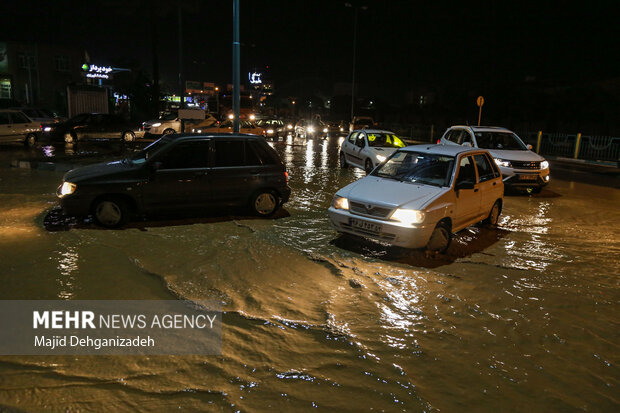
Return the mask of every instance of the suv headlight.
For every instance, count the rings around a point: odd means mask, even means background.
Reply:
[[[500,167],[511,167],[511,163],[510,161],[497,158],[495,158],[495,163]]]
[[[423,222],[425,216],[424,212],[416,210],[406,209],[399,209],[401,208],[395,210],[392,214],[390,218],[393,220],[395,220],[407,225],[417,224]]]
[[[549,167],[549,162],[545,160],[543,161],[542,161],[540,165],[540,169],[548,169]]]
[[[336,195],[333,200],[332,206],[336,209],[340,209],[347,210],[349,209],[349,203],[347,198]]]
[[[69,182],[63,182],[63,183],[60,189],[60,196],[62,197],[73,194],[77,188],[76,184]]]

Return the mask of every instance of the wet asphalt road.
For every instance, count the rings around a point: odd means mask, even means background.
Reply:
[[[195,218],[163,219],[136,222],[119,231],[102,230],[87,222],[45,229],[45,218],[56,205],[54,192],[64,174],[49,165],[69,167],[122,156],[129,148],[103,142],[82,144],[74,148],[0,147],[0,299],[218,299],[225,306],[223,354],[216,357],[0,357],[0,406],[31,411],[236,411],[296,410],[471,411],[616,411],[618,407],[618,322],[620,242],[620,196],[616,175],[607,171],[551,165],[552,183],[538,196],[509,195],[497,230],[475,226],[458,233],[447,254],[437,257],[337,236],[329,224],[325,213],[335,190],[363,176],[363,171],[337,168],[338,137],[308,141],[290,140],[272,143],[287,165],[293,191],[291,201],[272,219],[262,220],[240,215],[218,214]],[[43,169],[8,168],[14,160],[45,165]]]

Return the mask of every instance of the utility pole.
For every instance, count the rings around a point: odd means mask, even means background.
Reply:
[[[351,106],[351,122],[353,121],[355,106],[355,86],[356,64],[356,54],[357,32],[358,14],[360,7],[362,10],[366,10],[369,7],[365,6],[354,5],[350,3],[345,3],[345,7],[352,8],[354,9],[354,19],[353,42],[353,56],[352,79]]]
[[[182,13],[181,3],[179,0],[177,4],[178,18],[178,69],[179,67],[178,79],[179,95],[181,99],[180,107],[183,108],[185,107],[185,89],[183,83],[183,46]]]
[[[239,24],[240,17],[239,4],[239,0],[233,0],[233,103],[233,133],[239,133],[240,129],[240,47]]]

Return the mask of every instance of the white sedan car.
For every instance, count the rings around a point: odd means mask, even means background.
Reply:
[[[0,142],[21,142],[28,146],[33,146],[35,145],[41,131],[41,124],[33,121],[20,111],[2,109],[4,110],[0,110]]]
[[[335,195],[328,214],[333,225],[338,232],[350,234],[407,248],[425,248],[437,252],[444,252],[449,246],[452,234],[483,220],[492,225],[496,225],[502,209],[504,188],[500,172],[491,155],[486,150],[444,145],[417,145],[400,149],[367,176],[339,190]]]
[[[340,153],[340,167],[345,168],[351,165],[365,170],[368,175],[375,167],[384,161],[394,152],[399,148],[405,147],[404,143],[397,135],[392,132],[383,130],[374,130],[358,130],[351,132],[347,138],[342,143]]]
[[[458,145],[477,148],[487,149],[494,158],[503,176],[503,180],[506,186],[524,189],[532,193],[539,193],[550,181],[549,163],[541,156],[531,150],[531,146],[527,145],[513,132],[507,129],[499,127],[475,126],[451,126],[437,143],[449,145]]]

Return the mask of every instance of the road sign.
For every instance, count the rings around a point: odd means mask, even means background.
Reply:
[[[484,99],[483,96],[479,96],[477,99],[477,105],[480,107],[482,107],[484,103]]]

